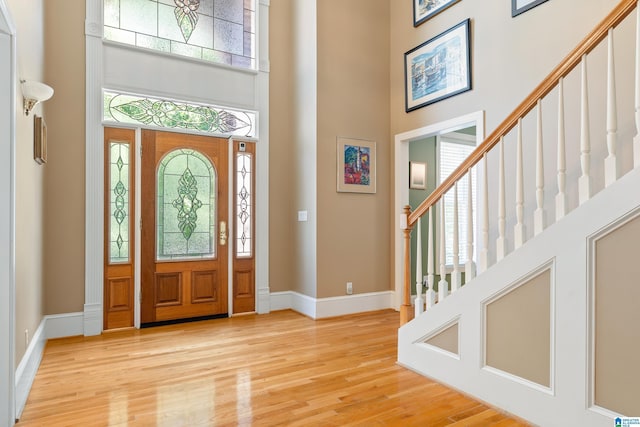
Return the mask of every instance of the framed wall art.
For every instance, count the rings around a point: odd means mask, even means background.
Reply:
[[[549,0],[511,0],[512,6],[512,18],[531,9]]]
[[[41,165],[47,162],[47,127],[45,122],[43,118],[38,116],[34,115],[34,159],[37,163]]]
[[[409,189],[426,189],[426,163],[420,162],[411,161],[409,169]]]
[[[376,193],[376,147],[375,142],[363,140],[337,137],[337,192]]]
[[[413,5],[414,27],[418,26],[435,15],[452,5],[458,2],[460,0],[413,0]]]
[[[471,89],[470,32],[470,18],[451,28],[405,53],[405,110],[409,112]]]

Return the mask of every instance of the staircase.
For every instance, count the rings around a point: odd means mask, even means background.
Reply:
[[[569,425],[611,425],[618,416],[640,416],[640,313],[639,252],[640,230],[640,96],[640,20],[636,0],[623,0],[448,178],[413,212],[405,206],[405,279],[398,344],[398,363],[541,426]],[[459,259],[457,239],[461,230],[468,233],[467,240],[473,242],[474,215],[468,215],[470,224],[457,224],[458,209],[473,209],[469,202],[457,200],[456,182],[468,179],[472,173],[478,174],[479,190],[475,224],[478,228],[477,257],[463,266],[446,266],[443,248],[446,242],[442,224],[435,224],[442,197],[451,190],[455,196],[453,244],[453,260]],[[419,245],[416,277],[421,278],[423,261],[428,267],[425,293],[420,282],[413,307],[409,269],[409,240],[414,228],[419,237],[423,228],[430,234],[426,255]],[[635,69],[616,63],[616,59],[635,57]],[[434,260],[446,274],[436,280]],[[439,257],[434,253],[432,241],[439,244]],[[459,283],[464,270],[466,284]]]

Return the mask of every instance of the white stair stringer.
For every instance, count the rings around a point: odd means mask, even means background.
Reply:
[[[589,237],[617,223],[619,219],[640,211],[640,167],[631,171],[534,237],[445,300],[399,329],[398,348],[398,361],[400,365],[468,394],[495,407],[542,426],[565,426],[569,425],[592,426],[612,425],[613,413],[591,406],[590,333],[592,333],[589,304],[591,264],[588,259]],[[551,267],[551,362],[550,388],[484,366],[484,305],[492,298],[546,266]],[[459,358],[423,343],[425,339],[457,318],[459,326]]]

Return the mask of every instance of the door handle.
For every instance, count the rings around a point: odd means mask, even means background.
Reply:
[[[220,223],[219,238],[220,244],[221,246],[225,246],[227,241],[227,225],[225,221],[221,221]]]

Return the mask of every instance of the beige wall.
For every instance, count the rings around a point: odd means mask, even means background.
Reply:
[[[47,166],[38,166],[33,159],[33,125],[34,113],[43,117],[43,106],[38,104],[29,116],[24,116],[22,93],[19,86],[16,91],[17,98],[16,131],[16,258],[16,333],[15,360],[17,365],[21,360],[27,346],[25,331],[32,337],[43,317],[43,239],[44,205],[43,195],[44,179]],[[43,1],[26,2],[15,0],[8,0],[8,5],[16,27],[17,35],[17,77],[21,80],[44,81]]]
[[[386,0],[323,0],[318,3],[318,141],[317,154],[318,176],[318,284],[317,298],[345,295],[346,282],[352,281],[354,294],[390,290],[389,273],[389,252],[391,244],[389,230],[390,177],[389,100],[389,16],[390,1]],[[377,194],[336,193],[336,140],[337,136],[376,141]]]
[[[45,257],[44,261],[45,283],[45,314],[53,314],[83,311],[84,299],[84,248],[85,226],[84,220],[85,206],[85,168],[85,59],[84,34],[85,4],[76,0],[57,0],[53,2],[45,2],[45,75],[49,84],[55,88],[56,94],[46,105],[49,141],[49,161],[46,167],[45,188]]]
[[[459,354],[459,325],[460,324],[456,323],[429,339],[425,341],[428,344],[442,349],[454,354]]]
[[[487,305],[486,310],[486,365],[490,366],[542,385],[550,387],[551,374],[551,270],[546,270]]]
[[[638,243],[640,239],[640,216],[600,239],[596,243],[595,288],[595,404],[621,414],[629,416],[640,413],[640,393],[636,385],[640,382],[640,367],[638,355],[640,354],[640,312],[637,305],[640,300],[640,288],[637,284],[637,279],[640,275],[640,266],[638,262]]]

